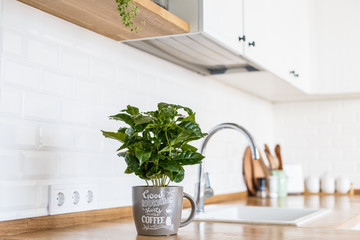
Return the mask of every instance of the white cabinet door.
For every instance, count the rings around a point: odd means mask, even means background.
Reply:
[[[312,87],[314,93],[351,93],[360,91],[360,6],[360,0],[314,0],[311,2],[312,14],[310,20],[312,24],[311,33],[311,48],[314,55],[311,60],[313,78]]]
[[[239,40],[243,35],[243,0],[227,0],[223,1],[215,0],[203,0],[203,7],[202,11],[203,15],[203,31],[207,33],[217,40],[223,43],[228,47],[240,54],[243,54],[243,41]]]
[[[305,91],[309,91],[308,61],[309,63],[309,52],[308,15],[308,6],[306,0],[277,0],[273,1],[278,5],[283,7],[277,9],[275,13],[278,17],[275,24],[276,24],[278,39],[279,41],[274,44],[278,50],[278,65],[276,69],[274,69],[275,73],[293,85]]]
[[[276,53],[276,49],[274,51],[272,42],[275,41],[272,30],[273,26],[271,16],[272,16],[270,7],[272,6],[269,0],[244,0],[244,30],[246,41],[244,47],[244,53],[245,57],[254,62],[262,67],[267,68],[271,67],[272,63],[272,59],[274,58],[273,52]]]
[[[307,38],[307,7],[306,0],[245,0],[244,7],[244,30],[247,41],[245,45],[244,53],[246,57],[285,80],[305,91],[309,84],[301,79],[307,80],[306,76],[307,74],[306,60],[308,51]]]

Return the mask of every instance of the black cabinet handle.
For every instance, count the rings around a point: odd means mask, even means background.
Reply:
[[[251,46],[255,47],[255,41],[251,42],[249,42],[248,44],[249,48]]]
[[[289,73],[293,75],[295,77],[299,77],[299,74],[294,71],[296,70],[291,70]]]
[[[238,40],[241,41],[246,41],[246,39],[245,35],[241,36],[243,37],[239,36]]]

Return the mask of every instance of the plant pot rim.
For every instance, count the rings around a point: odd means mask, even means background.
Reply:
[[[180,187],[183,188],[183,186],[167,186],[163,187],[151,186],[142,185],[138,185],[136,186],[132,186],[132,188],[140,188],[138,187],[147,188],[176,188]]]

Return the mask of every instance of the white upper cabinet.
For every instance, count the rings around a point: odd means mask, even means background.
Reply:
[[[244,28],[246,39],[244,54],[246,58],[248,58],[288,82],[302,90],[307,91],[309,83],[308,78],[307,60],[308,56],[308,32],[307,9],[307,1],[301,0],[245,0],[244,5]]]
[[[225,1],[213,0],[203,0],[202,13],[203,14],[202,21],[203,28],[202,30],[224,44],[228,47],[240,54],[243,54],[243,44],[242,42],[244,34],[243,25],[243,0],[229,0]]]
[[[271,18],[272,13],[268,6],[271,6],[270,1],[264,0],[244,0],[244,29],[246,40],[244,46],[244,55],[249,59],[253,61],[266,69],[272,66],[272,54],[274,46],[272,42],[275,41],[271,27],[273,27],[271,23]]]
[[[313,93],[329,94],[350,93],[360,93],[360,0],[312,0],[311,5],[310,20],[312,24],[310,29],[311,51],[311,71],[312,77],[311,84]]]

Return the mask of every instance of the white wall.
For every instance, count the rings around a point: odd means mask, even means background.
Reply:
[[[275,124],[274,137],[283,146],[284,161],[287,163],[302,163],[304,170],[305,176],[316,176],[320,177],[326,173],[331,174],[333,177],[346,176],[350,178],[354,184],[354,188],[360,188],[360,156],[359,152],[360,142],[360,100],[356,99],[341,100],[316,101],[276,104],[274,108],[274,122]]]
[[[128,104],[140,107],[143,111],[154,109],[157,103],[162,101],[189,106],[197,112],[197,118],[204,132],[221,122],[235,122],[244,126],[255,136],[260,147],[264,142],[272,143],[273,135],[273,108],[272,104],[203,77],[57,18],[13,0],[0,0],[2,5],[1,16],[1,47],[4,51],[1,55],[0,106],[0,220],[47,215],[47,186],[50,184],[95,182],[99,185],[98,208],[106,208],[131,204],[131,185],[142,184],[134,175],[124,175],[125,165],[124,161],[116,156],[117,143],[102,136],[99,129],[114,130],[118,128],[118,124],[106,118],[110,115],[116,113]],[[241,191],[245,190],[242,174],[242,155],[246,145],[245,138],[236,132],[227,130],[216,135],[208,147],[206,163],[206,168],[210,173],[212,184],[216,194]],[[186,178],[183,184],[187,192],[193,194],[197,171],[197,167],[187,168]]]

